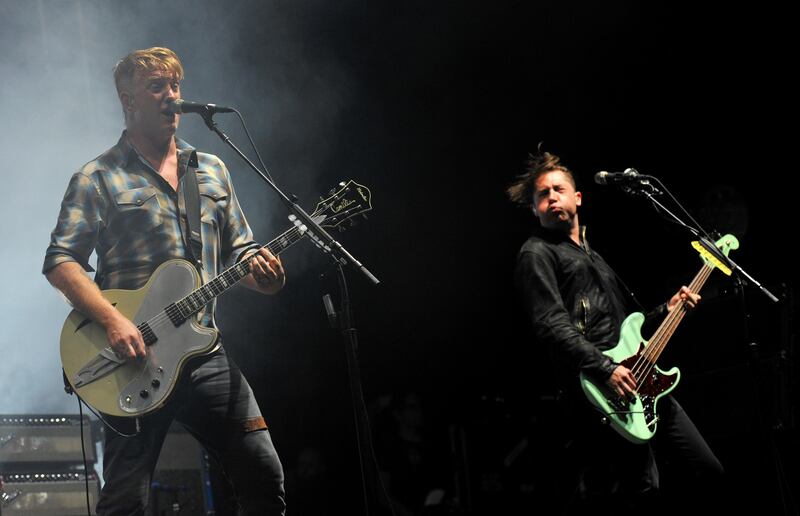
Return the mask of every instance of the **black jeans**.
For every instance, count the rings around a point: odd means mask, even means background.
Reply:
[[[581,416],[572,423],[580,425],[571,446],[572,471],[576,474],[573,491],[567,512],[571,514],[602,514],[604,509],[610,511],[645,509],[658,515],[672,505],[681,506],[682,502],[699,498],[712,506],[719,495],[723,467],[684,410],[672,396],[668,395],[659,401],[657,407],[659,418],[656,434],[649,444],[634,444],[627,441],[607,426],[601,426],[599,412],[579,409]],[[662,483],[660,467],[673,474]],[[690,506],[697,507],[697,502],[693,502]]]
[[[184,425],[223,467],[227,476],[231,481],[243,515],[285,515],[283,470],[251,388],[235,363],[221,349],[209,356],[192,360],[187,364],[179,381],[167,404],[153,414],[140,418],[140,431],[135,437],[123,437],[106,428],[104,459],[104,485],[97,507],[97,515],[139,516],[145,513],[154,469],[166,434],[173,418]],[[130,418],[112,418],[111,423],[125,433],[131,433],[136,428]]]

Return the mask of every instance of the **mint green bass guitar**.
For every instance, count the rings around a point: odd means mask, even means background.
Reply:
[[[637,394],[632,400],[619,395],[608,387],[605,382],[599,382],[581,373],[580,383],[588,399],[604,416],[614,430],[627,440],[639,444],[648,442],[655,434],[658,420],[656,406],[659,399],[672,391],[680,380],[680,372],[676,367],[664,372],[655,364],[686,313],[685,301],[681,301],[667,316],[648,342],[642,338],[641,329],[645,318],[642,313],[636,312],[627,317],[621,327],[619,344],[615,347],[603,353],[613,361],[630,369],[637,382]],[[699,293],[712,271],[717,268],[727,275],[731,275],[731,270],[699,241],[691,243],[699,253],[704,264],[689,286],[693,293]],[[727,235],[716,242],[717,252],[727,256],[731,249],[738,249],[740,243],[733,235]]]

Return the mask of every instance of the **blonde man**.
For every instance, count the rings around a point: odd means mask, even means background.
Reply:
[[[146,356],[145,344],[138,328],[102,296],[100,289],[136,289],[142,287],[157,267],[171,258],[190,259],[184,193],[184,176],[192,147],[175,136],[181,116],[169,111],[168,104],[180,96],[184,69],[177,55],[167,48],[155,47],[132,52],[116,64],[114,75],[126,128],[116,145],[81,168],[71,178],[42,268],[48,280],[77,308],[105,328],[109,344],[118,356],[132,359]],[[285,511],[282,468],[260,409],[246,380],[220,344],[213,353],[189,361],[165,407],[140,419],[140,430],[128,438],[110,429],[106,431],[104,466],[105,483],[96,509],[99,515],[144,515],[156,461],[169,425],[175,419],[186,427],[224,467],[227,477],[232,480],[243,514],[282,515]],[[263,248],[260,252],[240,207],[225,165],[216,156],[198,152],[197,182],[199,186],[202,235],[202,275],[206,281],[239,259],[249,259],[253,270],[243,281],[245,286],[268,296],[277,293],[286,281],[281,261]],[[213,327],[213,303],[200,313],[200,322]],[[97,256],[97,272],[93,282],[83,271],[92,271],[87,261],[93,251]],[[111,418],[114,427],[133,431],[130,419]]]

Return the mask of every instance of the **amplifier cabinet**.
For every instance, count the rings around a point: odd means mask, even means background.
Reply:
[[[81,419],[76,415],[21,415],[17,416],[1,415],[0,420],[0,462],[4,471],[29,471],[33,469],[52,471],[68,465],[79,465],[83,463],[81,444]],[[84,416],[83,422],[84,440],[87,462],[90,466],[96,462],[94,442],[92,436],[92,426],[88,417]]]
[[[13,474],[4,474],[4,498],[2,510],[3,516],[21,515],[30,516],[83,516],[87,515],[85,481],[82,473],[15,473]],[[90,474],[89,479],[89,502],[93,515],[99,494],[99,482],[95,474]]]

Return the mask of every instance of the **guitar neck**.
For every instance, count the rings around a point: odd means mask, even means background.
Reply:
[[[320,200],[311,216],[313,221],[325,228],[337,227],[346,221],[352,221],[353,217],[371,210],[371,194],[368,188],[353,181],[341,182],[338,191],[331,190],[329,197]],[[229,289],[250,273],[249,261],[241,261],[224,271],[215,278],[178,301],[165,308],[166,315],[177,327],[218,296]],[[268,249],[272,254],[277,256],[305,236],[308,231],[306,226],[298,221],[293,215],[289,217],[296,225],[262,247]],[[154,342],[156,337],[149,328],[148,323],[141,323],[139,327],[147,341]]]
[[[235,285],[250,273],[250,267],[249,260],[242,260],[224,271],[212,280],[166,308],[167,313],[172,320],[178,324],[186,320],[218,296]],[[260,248],[269,250],[273,255],[277,256],[303,238],[306,232],[305,228],[293,227]]]
[[[655,364],[675,331],[686,314],[686,301],[680,300],[673,310],[669,313],[653,335],[647,348],[648,359],[651,363]],[[689,286],[690,290],[694,293],[699,293],[710,275],[714,268],[713,264],[705,263],[693,280]]]

